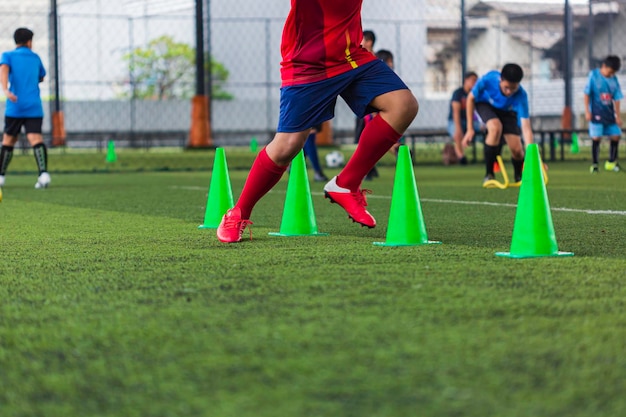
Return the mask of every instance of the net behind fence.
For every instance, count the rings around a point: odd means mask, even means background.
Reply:
[[[190,128],[191,98],[195,92],[195,2],[190,0],[58,0],[58,40],[60,102],[65,116],[65,127],[71,140],[113,133],[131,138],[154,134],[163,143],[181,147],[180,137]],[[565,100],[566,62],[562,53],[567,43],[563,3],[464,2],[464,10],[460,0],[365,0],[363,7],[363,27],[376,33],[375,50],[386,49],[394,53],[395,69],[415,93],[420,103],[420,112],[410,131],[445,131],[451,92],[461,85],[463,68],[483,74],[508,62],[520,63],[525,72],[523,84],[529,94],[531,117],[535,129],[560,129]],[[252,137],[268,141],[277,124],[280,80],[280,44],[282,28],[290,3],[282,0],[213,0],[203,16],[206,44],[204,54],[211,57],[211,120],[215,144],[247,144]],[[571,33],[573,54],[571,71],[573,128],[583,128],[583,90],[589,70],[596,67],[610,53],[626,59],[626,24],[625,3],[617,1],[594,1],[590,3],[572,3]],[[13,49],[12,33],[19,26],[27,26],[35,32],[34,50],[41,56],[50,75],[41,86],[46,109],[45,128],[48,134],[54,102],[52,60],[55,41],[50,21],[50,0],[4,0],[0,6],[0,50]],[[352,142],[355,118],[345,104],[339,101],[333,126],[337,142]],[[465,16],[466,37],[462,36],[462,16]]]

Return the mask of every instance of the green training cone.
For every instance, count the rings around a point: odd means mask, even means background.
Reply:
[[[256,137],[252,137],[251,141],[250,142],[250,151],[253,153],[257,153],[258,149],[258,142]]]
[[[579,140],[578,135],[575,131],[574,133],[573,131],[572,136],[571,153],[574,154],[578,154],[579,152]]]
[[[572,252],[559,252],[553,225],[546,188],[543,178],[541,166],[541,161],[537,144],[529,144],[526,151],[522,176],[522,182],[519,194],[511,245],[510,252],[496,252],[497,256],[513,258],[524,258],[558,256],[573,256]]]
[[[106,162],[108,163],[112,163],[117,161],[117,158],[115,148],[115,143],[113,140],[109,140],[107,145],[107,149]]]
[[[300,151],[296,157],[292,160],[282,220],[279,233],[272,232],[268,235],[277,236],[324,236],[329,234],[318,232],[309,183],[306,168],[305,160],[303,151]]]
[[[219,225],[224,214],[234,205],[232,191],[224,149],[219,147],[215,151],[215,156],[210,185],[208,195],[204,220],[204,224],[197,227],[200,229],[216,229]]]
[[[408,146],[403,145],[399,147],[390,211],[385,242],[373,242],[378,246],[414,246],[427,244],[442,243],[435,241],[429,241],[426,230],[414,173]]]

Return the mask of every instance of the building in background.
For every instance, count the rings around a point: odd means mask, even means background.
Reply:
[[[128,92],[134,85],[130,62],[123,57],[136,48],[144,48],[159,36],[168,36],[176,42],[195,47],[195,0],[58,0],[61,89],[67,132],[105,132],[114,129],[135,132],[185,131],[189,128],[190,104],[188,99],[163,99],[129,98]],[[211,0],[209,13],[211,56],[229,72],[223,87],[232,100],[215,100],[212,104],[212,124],[218,143],[221,137],[231,140],[272,134],[277,122],[280,79],[280,43],[282,26],[290,5],[284,0]],[[377,36],[376,49],[389,49],[394,53],[397,71],[417,95],[421,110],[411,129],[429,130],[445,128],[449,93],[461,83],[460,0],[380,0],[363,2],[363,28],[374,30]],[[563,106],[562,58],[563,20],[563,3],[523,3],[466,0],[466,11],[468,27],[467,68],[482,74],[509,61],[519,62],[527,72],[523,82],[530,94],[531,112],[540,127],[558,126],[543,123],[560,117]],[[573,4],[575,33],[574,46],[574,111],[580,113],[582,88],[591,56],[594,63],[608,53],[615,53],[626,59],[624,2],[593,1],[591,19],[587,4]],[[0,46],[4,49],[13,48],[12,33],[16,26],[30,26],[36,33],[35,48],[49,68],[49,0],[3,0],[0,4]],[[341,100],[333,127],[347,132],[353,129],[353,115]],[[48,79],[42,87],[44,98],[50,97]],[[592,22],[595,30],[588,31]]]

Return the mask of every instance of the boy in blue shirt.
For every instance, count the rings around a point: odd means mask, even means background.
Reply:
[[[516,185],[520,184],[524,157],[524,146],[520,134],[523,135],[524,143],[528,145],[534,142],[533,132],[529,117],[528,95],[520,83],[523,77],[523,70],[519,65],[512,63],[505,64],[501,71],[491,71],[480,78],[467,97],[466,108],[467,120],[471,120],[475,109],[487,129],[484,148],[486,172],[483,184],[495,178],[493,167],[500,150],[499,144],[503,136],[512,154],[512,162],[515,172],[514,176]],[[476,133],[472,123],[468,123],[466,133],[463,139],[463,145],[468,146]]]
[[[622,65],[619,56],[610,55],[602,63],[601,68],[597,68],[591,71],[584,91],[585,117],[589,124],[589,135],[592,139],[592,152],[593,164],[590,169],[590,173],[598,173],[598,162],[601,137],[607,135],[610,139],[610,147],[609,160],[605,162],[605,170],[617,172],[621,169],[617,163],[619,143],[621,132],[620,101],[623,96],[616,74]]]
[[[16,44],[16,49],[3,53],[0,58],[0,86],[7,97],[5,115],[5,125],[2,146],[0,150],[0,188],[4,185],[6,171],[12,157],[14,147],[18,140],[20,133],[23,127],[27,137],[33,149],[39,172],[39,176],[34,188],[46,188],[51,180],[47,170],[47,150],[42,137],[43,108],[40,94],[39,83],[43,81],[46,72],[39,56],[32,51],[33,32],[25,28],[18,28],[14,33],[14,40]]]

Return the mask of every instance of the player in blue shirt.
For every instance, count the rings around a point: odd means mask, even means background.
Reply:
[[[32,51],[33,32],[25,28],[18,28],[14,33],[14,40],[16,44],[16,49],[3,53],[0,58],[0,85],[6,97],[5,124],[2,146],[0,150],[0,188],[4,185],[6,171],[12,157],[14,147],[18,140],[22,127],[33,149],[39,172],[39,176],[34,188],[46,188],[50,182],[50,176],[47,171],[47,150],[42,137],[43,108],[40,94],[39,83],[43,81],[46,71],[39,56]]]
[[[518,186],[521,178],[524,156],[524,146],[520,134],[523,135],[524,143],[528,145],[534,142],[533,132],[529,117],[528,95],[520,83],[523,77],[523,70],[519,65],[512,63],[505,64],[501,71],[491,71],[479,79],[468,96],[466,105],[467,119],[471,120],[475,109],[487,129],[487,134],[485,138],[484,152],[486,168],[486,175],[483,183],[495,178],[493,167],[499,152],[499,146],[502,136],[511,150],[515,182]],[[474,126],[469,122],[462,144],[466,147],[472,140],[475,134]]]
[[[589,135],[592,139],[592,152],[593,164],[590,169],[590,173],[597,173],[601,137],[607,135],[610,139],[610,149],[609,160],[605,162],[605,170],[617,172],[621,169],[617,163],[619,143],[621,132],[620,101],[623,96],[616,74],[622,65],[619,57],[612,55],[606,58],[599,69],[597,68],[591,71],[584,92],[585,117],[589,124]]]

